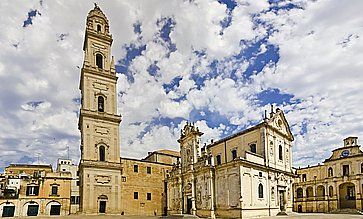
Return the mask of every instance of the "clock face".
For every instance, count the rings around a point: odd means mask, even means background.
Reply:
[[[341,152],[341,156],[344,157],[350,156],[349,155],[349,150],[345,150]]]

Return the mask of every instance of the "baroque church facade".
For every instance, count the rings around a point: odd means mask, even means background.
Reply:
[[[180,145],[180,153],[152,153],[144,159],[140,160],[125,158],[120,158],[119,127],[122,118],[117,112],[117,95],[116,86],[117,80],[113,58],[111,54],[112,37],[109,31],[108,19],[96,4],[94,9],[90,11],[87,18],[84,45],[84,60],[80,80],[80,88],[82,97],[79,121],[79,129],[81,133],[80,189],[80,212],[84,214],[131,214],[144,215],[179,214],[188,213],[201,216],[239,217],[267,215],[274,215],[282,211],[292,211],[292,193],[291,189],[293,176],[291,150],[293,138],[283,112],[278,109],[273,111],[258,125],[226,138],[202,147],[200,138],[203,133],[190,122],[185,126],[178,141]],[[162,155],[164,156],[163,161],[157,159]]]
[[[179,139],[181,158],[181,163],[175,166],[167,178],[168,192],[168,214],[191,214],[205,217],[242,218],[260,216],[273,216],[283,212],[292,212],[293,196],[292,186],[294,174],[292,167],[292,145],[293,137],[290,131],[288,123],[282,111],[277,108],[276,113],[272,110],[269,116],[265,118],[263,122],[255,126],[215,142],[202,146],[200,138],[203,134],[194,124],[188,123],[184,126]]]

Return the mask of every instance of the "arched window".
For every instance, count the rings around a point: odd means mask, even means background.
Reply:
[[[105,161],[105,148],[103,145],[99,147],[99,160],[101,161]]]
[[[257,153],[257,151],[256,144],[254,143],[252,144],[250,144],[250,151],[253,153]]]
[[[101,32],[102,28],[101,29],[101,25],[98,24],[97,27],[97,32]]]
[[[279,145],[279,160],[283,160],[283,152],[282,147],[283,146]]]
[[[329,197],[333,197],[333,186],[329,186]]]
[[[100,96],[98,96],[98,111],[100,112],[104,112],[104,97]]]
[[[332,167],[329,167],[328,172],[328,177],[332,177],[333,175],[333,171]]]
[[[303,198],[303,189],[302,188],[298,188],[296,191],[297,195],[297,198]]]
[[[323,185],[319,185],[317,188],[317,197],[324,197],[325,195],[325,189]]]
[[[101,69],[103,68],[103,58],[101,54],[96,54],[96,66]]]
[[[263,185],[260,183],[258,187],[258,196],[259,198],[263,198]]]
[[[313,194],[313,189],[310,185],[310,187],[307,187],[306,192],[306,196],[307,198],[315,196]]]

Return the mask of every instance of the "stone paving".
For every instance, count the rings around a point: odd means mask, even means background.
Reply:
[[[284,218],[293,219],[354,219],[363,218],[363,215],[351,214],[330,214],[308,213],[304,213],[300,214],[296,213],[292,213],[287,216],[280,216],[264,217],[260,217],[250,218],[253,219],[286,219]],[[48,216],[49,217],[42,216],[36,217],[32,217],[30,218],[43,219],[52,219],[56,218],[67,219],[118,219],[139,219],[143,218],[148,219],[179,219],[183,217],[174,217],[170,216],[166,217],[150,216],[127,216],[113,215],[115,216],[107,215],[99,215],[95,216],[83,215],[70,215],[68,216],[52,216],[54,217]],[[19,218],[24,219],[28,219],[31,217],[16,217]]]

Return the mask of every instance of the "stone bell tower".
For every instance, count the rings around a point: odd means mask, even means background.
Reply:
[[[80,194],[81,198],[80,209],[81,213],[86,214],[120,214],[121,211],[120,206],[121,188],[120,190],[121,174],[119,132],[119,125],[121,121],[121,116],[117,114],[117,93],[116,86],[117,80],[113,58],[111,54],[112,36],[109,32],[109,24],[106,17],[99,7],[95,3],[95,6],[89,13],[87,17],[84,43],[83,47],[84,53],[84,61],[81,72],[80,81],[80,87],[82,100],[81,105],[79,121],[79,129],[81,133],[80,187]]]

